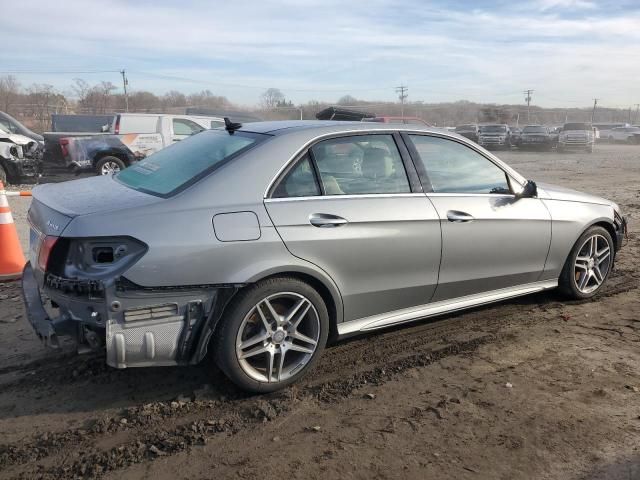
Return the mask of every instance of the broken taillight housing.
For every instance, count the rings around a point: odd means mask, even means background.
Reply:
[[[46,271],[49,260],[50,255],[52,250],[59,238],[55,236],[45,236],[40,245],[38,256],[38,266],[42,271]]]
[[[59,138],[59,143],[63,157],[67,157],[69,153],[68,150],[69,140],[66,138],[61,138],[60,140]]]

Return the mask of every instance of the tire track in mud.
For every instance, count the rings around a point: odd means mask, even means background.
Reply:
[[[90,431],[76,430],[53,435],[44,434],[35,442],[0,448],[0,467],[28,464],[61,453],[64,449],[81,448],[84,453],[81,458],[67,465],[57,465],[47,468],[37,468],[17,473],[16,478],[60,479],[67,478],[92,478],[145,461],[176,454],[196,445],[203,445],[215,435],[234,435],[244,430],[257,427],[266,421],[271,421],[285,416],[295,408],[295,400],[305,399],[325,403],[337,403],[349,397],[357,390],[368,385],[382,385],[402,372],[411,368],[427,366],[448,356],[473,353],[482,345],[496,339],[492,336],[486,335],[447,345],[441,348],[412,354],[369,370],[360,372],[343,379],[306,386],[301,389],[292,388],[273,394],[228,402],[224,405],[216,401],[177,402],[149,404],[128,409],[124,416],[98,422]],[[137,425],[132,439],[106,450],[99,450],[88,443],[100,439],[103,433],[113,433],[127,429],[131,425]],[[175,415],[190,417],[199,416],[168,428],[162,426]]]
[[[233,435],[245,430],[258,427],[262,422],[285,416],[294,408],[297,400],[305,399],[322,403],[337,403],[365,385],[380,385],[407,369],[426,366],[447,356],[472,353],[483,344],[501,338],[500,330],[513,321],[522,326],[558,318],[558,311],[569,305],[597,301],[560,302],[551,294],[545,293],[452,315],[448,318],[426,321],[340,342],[327,350],[323,359],[301,386],[294,386],[282,392],[260,397],[247,397],[228,385],[208,393],[222,399],[186,401],[155,402],[127,408],[119,415],[92,420],[88,427],[56,433],[47,432],[35,438],[0,447],[0,469],[12,468],[17,478],[59,479],[73,477],[92,478],[145,461],[178,453],[197,445],[202,445],[217,435]],[[598,298],[614,296],[638,288],[634,271],[621,269],[611,276],[611,282]],[[46,464],[72,450],[84,452],[81,457],[63,466],[35,467],[31,464],[46,459]],[[73,381],[67,366],[53,365],[46,374],[52,380]],[[96,355],[89,363],[97,375],[94,381],[100,382],[103,374],[110,375],[113,371],[101,366],[102,358]],[[462,333],[471,339],[454,341],[448,340]],[[100,445],[109,444],[109,438],[116,439],[115,445],[101,449]],[[345,370],[356,372],[345,378]],[[540,315],[530,315],[537,310]]]

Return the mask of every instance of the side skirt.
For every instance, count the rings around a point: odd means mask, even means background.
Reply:
[[[337,326],[338,333],[341,337],[388,327],[399,324],[430,317],[444,314],[478,306],[558,287],[558,279],[536,282],[462,297],[403,309],[342,323]]]

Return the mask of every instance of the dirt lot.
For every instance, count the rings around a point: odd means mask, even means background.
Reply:
[[[76,357],[69,352],[54,354],[43,351],[25,320],[17,283],[0,285],[0,478],[46,478],[102,477],[111,479],[298,478],[415,478],[498,479],[530,478],[640,479],[640,307],[639,238],[634,229],[640,219],[640,147],[602,145],[592,154],[570,154],[507,152],[500,155],[528,178],[555,183],[609,197],[619,203],[632,222],[629,243],[621,252],[607,287],[594,301],[565,302],[554,293],[539,294],[440,319],[341,342],[328,349],[315,372],[295,388],[262,397],[249,397],[236,390],[213,367],[116,370],[106,367],[100,355]],[[11,200],[25,242],[25,199]]]

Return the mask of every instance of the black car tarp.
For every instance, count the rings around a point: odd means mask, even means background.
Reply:
[[[77,115],[51,114],[52,132],[66,132],[89,133],[99,133],[108,130],[113,120],[114,115]]]
[[[360,121],[367,119],[375,118],[377,116],[371,113],[346,109],[337,107],[329,107],[323,110],[322,110],[315,115],[318,120],[329,120],[352,121]]]

